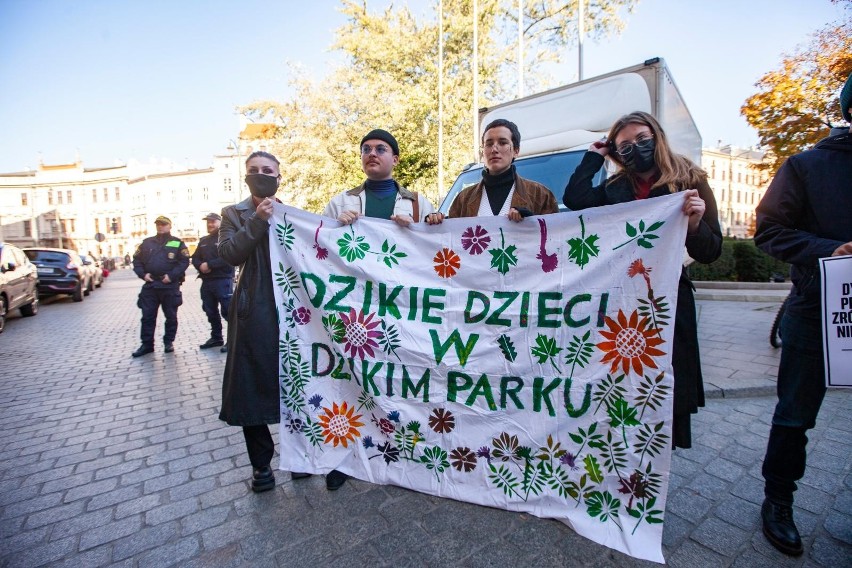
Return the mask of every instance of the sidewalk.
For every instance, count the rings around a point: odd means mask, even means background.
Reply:
[[[246,480],[250,475],[241,431],[217,420],[224,353],[197,350],[209,333],[194,277],[186,282],[175,354],[164,354],[159,343],[154,354],[134,360],[129,353],[138,346],[139,310],[134,306],[140,283],[131,272],[115,271],[101,288],[77,305],[68,299],[47,300],[36,318],[10,317],[0,343],[0,567],[68,566],[179,567],[430,566],[584,566],[615,567],[654,566],[588,541],[556,521],[428,496],[403,489],[351,480],[337,492],[327,492],[321,475],[295,482],[279,470],[275,491],[253,495]],[[761,463],[774,402],[774,376],[779,353],[768,345],[768,332],[779,303],[699,300],[699,334],[709,402],[693,419],[694,448],[673,453],[663,538],[666,563],[678,567],[852,567],[852,392],[835,390],[828,393],[816,428],[809,433],[809,466],[797,495],[795,513],[805,544],[805,555],[797,559],[784,556],[769,545],[761,533],[758,514],[762,496]]]

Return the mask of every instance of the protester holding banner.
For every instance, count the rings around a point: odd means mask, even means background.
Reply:
[[[683,212],[689,217],[686,250],[697,262],[710,263],[720,257],[722,240],[715,199],[707,181],[707,174],[689,159],[672,151],[662,128],[654,117],[644,112],[633,112],[618,119],[612,127],[607,140],[593,143],[570,179],[563,197],[564,204],[572,210],[576,210],[668,195],[674,192],[684,192]],[[704,405],[704,393],[697,334],[697,323],[692,283],[683,269],[680,279],[675,317],[673,354],[674,396],[673,446],[683,448],[691,448],[691,415]],[[601,186],[593,187],[592,182],[607,157],[621,169]]]
[[[461,191],[451,205],[448,216],[452,218],[484,216],[505,216],[517,222],[528,216],[554,213],[558,212],[558,205],[552,192],[541,184],[518,176],[513,162],[519,152],[521,136],[517,125],[509,120],[497,119],[488,124],[483,132],[481,149],[484,166],[482,174],[482,181]],[[440,224],[444,218],[443,213],[437,212],[427,216],[426,221],[430,224]]]
[[[826,390],[821,319],[821,282],[819,258],[852,254],[852,224],[848,221],[852,207],[852,131],[847,132],[821,140],[813,149],[790,157],[779,169],[757,209],[756,244],[768,254],[791,265],[791,276],[794,287],[781,323],[782,349],[777,382],[778,402],[775,409],[762,471],[765,482],[762,516],[763,530],[770,543],[785,554],[797,556],[803,553],[802,542],[794,521],[792,506],[796,482],[803,477],[806,465],[807,430],[813,428]],[[841,110],[844,119],[852,123],[852,74],[840,94]]]
[[[362,216],[393,220],[401,226],[407,226],[413,222],[420,222],[424,216],[435,210],[432,204],[424,197],[415,192],[409,191],[392,178],[393,170],[399,162],[399,147],[395,138],[387,131],[380,129],[374,129],[364,136],[359,144],[362,168],[367,178],[363,183],[334,197],[323,211],[323,215],[334,218],[344,224],[350,224]]]
[[[222,406],[219,418],[230,425],[242,426],[250,462],[253,468],[252,490],[258,492],[274,489],[275,478],[270,466],[274,451],[274,443],[267,424],[279,424],[278,322],[273,293],[269,251],[269,220],[272,214],[274,197],[281,179],[278,160],[272,154],[258,151],[251,154],[246,161],[245,181],[252,195],[246,200],[223,209],[218,248],[219,257],[231,265],[240,267],[239,277],[228,315],[228,352],[223,379]],[[292,478],[306,477],[308,474],[292,473]]]

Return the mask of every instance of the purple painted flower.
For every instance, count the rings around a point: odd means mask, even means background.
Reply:
[[[323,397],[319,394],[314,394],[307,402],[312,406],[314,410],[319,410],[320,407],[323,400]]]
[[[478,449],[475,456],[485,458],[490,465],[491,461],[491,450],[488,446],[483,446]]]
[[[576,456],[569,452],[567,452],[560,457],[560,463],[567,466],[573,470],[577,470],[579,466],[576,466]]]
[[[399,411],[392,411],[387,414],[387,418],[392,421],[395,422],[399,423],[400,419],[400,415]]]
[[[374,444],[371,436],[367,436],[362,439],[362,443],[364,448],[367,449],[374,447]]]
[[[311,316],[310,310],[303,306],[291,311],[291,316],[295,322],[299,325],[304,325],[310,322]]]
[[[475,227],[468,227],[462,234],[462,246],[470,255],[478,255],[488,249],[491,239],[486,230],[479,225]]]

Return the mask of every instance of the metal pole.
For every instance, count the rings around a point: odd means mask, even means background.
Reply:
[[[523,36],[524,32],[523,27],[523,20],[524,16],[523,11],[523,0],[519,0],[518,5],[518,97],[520,98],[524,96],[524,55]]]
[[[440,196],[444,196],[443,145],[443,33],[443,1],[439,0],[439,11],[438,15],[439,21],[439,64],[438,87],[439,106],[438,115],[439,124],[438,125],[438,187]]]
[[[579,0],[578,21],[578,81],[583,81],[583,50],[584,28],[584,0]]]
[[[473,157],[473,161],[478,161],[479,131],[479,113],[478,90],[478,74],[479,70],[478,57],[478,0],[473,0],[473,91],[472,126],[473,144],[472,149]]]

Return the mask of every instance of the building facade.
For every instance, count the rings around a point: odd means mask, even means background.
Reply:
[[[738,238],[752,238],[755,227],[755,209],[768,187],[770,179],[767,173],[756,168],[763,162],[765,153],[753,148],[740,148],[728,145],[712,148],[703,148],[702,153],[702,166],[708,174],[708,181],[716,199],[723,235]]]

